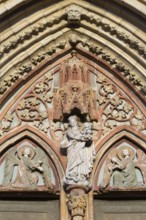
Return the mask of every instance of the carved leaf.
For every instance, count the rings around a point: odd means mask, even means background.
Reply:
[[[122,104],[122,99],[121,99],[117,96],[116,96],[111,100],[111,104],[114,106],[117,106]]]
[[[5,116],[5,119],[8,121],[12,122],[13,118],[13,115],[9,113],[8,112]]]
[[[2,127],[5,131],[6,130],[10,127],[11,123],[7,121],[2,121]]]
[[[127,113],[128,113],[132,110],[132,106],[128,103],[125,103],[123,107],[124,111]]]
[[[137,158],[138,158],[136,162],[135,163],[136,167],[138,167],[141,171],[145,185],[146,183],[146,156],[144,152],[140,150],[137,150]]]

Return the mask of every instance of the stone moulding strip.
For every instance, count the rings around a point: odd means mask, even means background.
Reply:
[[[69,50],[71,49],[70,47],[65,49],[66,45],[68,42],[65,41],[66,38],[63,39],[56,43],[56,47],[52,45],[52,50],[50,47],[49,51],[37,56],[35,55],[36,58],[32,58],[30,62],[22,64],[23,65],[16,67],[17,71],[10,76],[9,75],[7,80],[6,78],[0,83],[1,85],[1,92],[0,90],[1,96],[1,103],[2,103],[9,93],[8,91],[11,91],[10,92],[15,89],[20,82],[24,81],[30,74],[36,70],[36,67],[38,70],[39,65],[42,63],[41,67],[45,62],[51,61],[52,57],[48,57],[47,59],[48,54],[55,57],[57,55],[63,53],[61,52],[56,51],[58,47],[61,51]],[[90,42],[90,43],[86,40],[77,37],[75,40],[71,38],[68,39],[69,42],[72,47],[72,48],[76,48],[80,42],[83,48],[89,47],[88,48],[89,52],[95,56],[98,61],[105,65],[109,69],[114,72],[119,73],[128,81],[132,84],[136,86],[135,90],[140,94],[140,90],[144,92],[144,83],[134,74],[122,63],[116,58],[114,57],[106,51],[101,46],[97,46]],[[84,53],[89,53],[85,50],[84,48]],[[136,88],[137,86],[140,88]]]
[[[146,50],[145,45],[140,42],[136,37],[134,39],[130,32],[129,36],[128,30],[126,30],[126,33],[124,29],[120,31],[116,28],[117,24],[115,23],[111,24],[110,20],[109,20],[105,17],[97,15],[92,12],[88,11],[80,6],[79,5],[81,12],[81,26],[82,24],[82,19],[84,22],[84,20],[91,25],[94,24],[102,29],[102,31],[109,33],[112,37],[116,37],[119,40],[123,42],[131,48],[137,51],[145,60],[146,54]],[[62,20],[60,19],[67,20],[66,12],[62,10],[60,14],[56,13],[55,15],[50,21],[45,17],[44,16],[39,19],[43,18],[45,22],[40,22],[40,24],[37,20],[37,24],[32,25],[30,30],[28,31],[26,30],[23,35],[19,35],[17,32],[18,37],[14,40],[8,42],[10,43],[3,46],[3,50],[0,53],[0,58],[1,58],[5,55],[3,54],[8,54],[11,50],[15,50],[19,44],[22,44],[32,38],[32,37],[44,32],[48,27],[53,27],[51,26],[56,25],[56,21],[58,23]],[[103,18],[106,18],[107,22],[103,21]],[[49,16],[53,16],[52,14]],[[100,30],[101,29],[97,30],[100,31]]]

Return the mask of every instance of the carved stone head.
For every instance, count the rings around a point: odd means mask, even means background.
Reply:
[[[77,116],[76,115],[72,115],[74,116],[71,116],[68,118],[69,124],[72,128],[73,127],[78,126],[78,122],[79,120]]]
[[[67,15],[67,19],[70,24],[76,24],[80,23],[81,19],[81,8],[80,7],[75,5],[73,5],[69,6],[66,10]]]

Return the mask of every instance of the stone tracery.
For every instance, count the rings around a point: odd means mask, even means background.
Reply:
[[[123,125],[131,126],[135,129],[144,132],[146,128],[146,120],[144,115],[132,101],[110,80],[104,75],[92,67],[89,61],[73,56],[73,57],[62,63],[59,68],[57,67],[55,75],[48,73],[35,83],[23,97],[19,99],[15,106],[6,114],[1,122],[1,135],[15,128],[15,126],[19,126],[29,122],[31,126],[34,126],[48,135],[50,133],[52,137],[56,139],[54,131],[62,136],[64,132],[63,126],[58,122],[63,120],[64,114],[69,115],[74,108],[79,109],[82,114],[92,120],[94,132],[94,138],[100,138],[114,129]],[[59,73],[60,81],[58,81],[59,88],[52,85],[53,79],[57,73]],[[90,79],[93,82],[97,87],[91,85]],[[93,71],[98,73],[93,75]],[[69,78],[65,77],[68,73]]]

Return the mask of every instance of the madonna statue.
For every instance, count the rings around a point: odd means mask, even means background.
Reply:
[[[64,179],[64,183],[67,185],[75,184],[87,186],[89,185],[89,176],[92,170],[94,158],[95,158],[95,152],[93,143],[92,136],[91,124],[88,122],[85,123],[83,129],[80,129],[79,125],[79,121],[78,117],[74,115],[75,116],[71,116],[68,118],[69,124],[68,128],[61,143],[61,147],[62,149],[66,149],[67,155],[67,164],[66,173]]]

